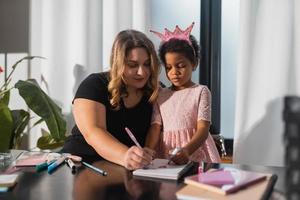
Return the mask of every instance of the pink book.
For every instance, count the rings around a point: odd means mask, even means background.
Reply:
[[[214,185],[219,186],[227,184],[234,184],[235,180],[230,171],[218,170],[210,172],[208,172],[199,174],[196,178],[198,178],[198,182],[199,181],[205,184]]]
[[[38,165],[47,161],[47,159],[48,153],[42,152],[23,152],[17,159],[15,162],[15,166],[17,167],[30,166],[34,166]]]
[[[185,178],[184,183],[188,184],[221,194],[225,195],[231,193],[233,193],[243,188],[261,181],[267,178],[267,174],[260,173],[231,168],[223,168],[225,169],[201,173],[196,175],[190,176]]]

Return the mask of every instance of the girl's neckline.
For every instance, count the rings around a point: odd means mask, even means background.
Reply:
[[[195,83],[194,83],[190,86],[182,89],[176,90],[172,84],[170,87],[167,88],[173,91],[180,91],[188,89],[193,88],[197,86],[199,86],[199,84]]]

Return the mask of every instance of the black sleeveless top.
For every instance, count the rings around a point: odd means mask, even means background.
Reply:
[[[74,99],[78,98],[82,98],[92,100],[98,102],[102,104],[106,107],[106,119],[107,131],[110,133],[122,143],[129,147],[134,144],[123,128],[127,127],[133,132],[136,138],[142,146],[144,145],[147,132],[150,126],[152,111],[152,104],[148,102],[148,98],[144,96],[138,104],[134,107],[130,108],[126,108],[122,101],[120,110],[113,110],[109,102],[109,94],[108,89],[109,75],[107,71],[103,73],[97,73],[89,75],[80,85],[75,95]],[[72,133],[66,140],[62,152],[65,152],[81,156],[89,160],[96,160],[101,158],[96,152],[85,140],[83,136],[76,125],[72,128]]]

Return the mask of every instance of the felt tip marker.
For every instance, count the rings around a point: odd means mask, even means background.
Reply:
[[[83,161],[81,163],[88,168],[98,173],[99,173],[104,176],[107,176],[107,172],[99,168],[93,166]]]
[[[62,157],[58,159],[54,162],[48,166],[48,171],[47,169],[48,173],[48,174],[52,174],[65,160],[66,159],[63,155]]]

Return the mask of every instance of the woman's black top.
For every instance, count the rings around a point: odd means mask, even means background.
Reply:
[[[107,71],[103,73],[97,73],[89,75],[80,85],[77,91],[74,99],[78,98],[82,98],[92,100],[100,103],[104,105],[106,109],[106,119],[107,131],[110,133],[122,143],[129,147],[135,144],[133,142],[130,138],[125,131],[124,127],[128,127],[132,131],[136,138],[142,146],[144,145],[147,132],[150,126],[151,117],[152,113],[152,104],[148,103],[148,98],[144,96],[139,103],[135,106],[131,108],[126,108],[121,100],[121,106],[120,110],[113,110],[109,102],[109,94],[108,89],[109,75]],[[70,153],[72,154],[81,156],[87,160],[96,160],[101,158],[96,152],[85,140],[83,136],[76,125],[72,128],[72,133],[66,140],[62,152]]]

